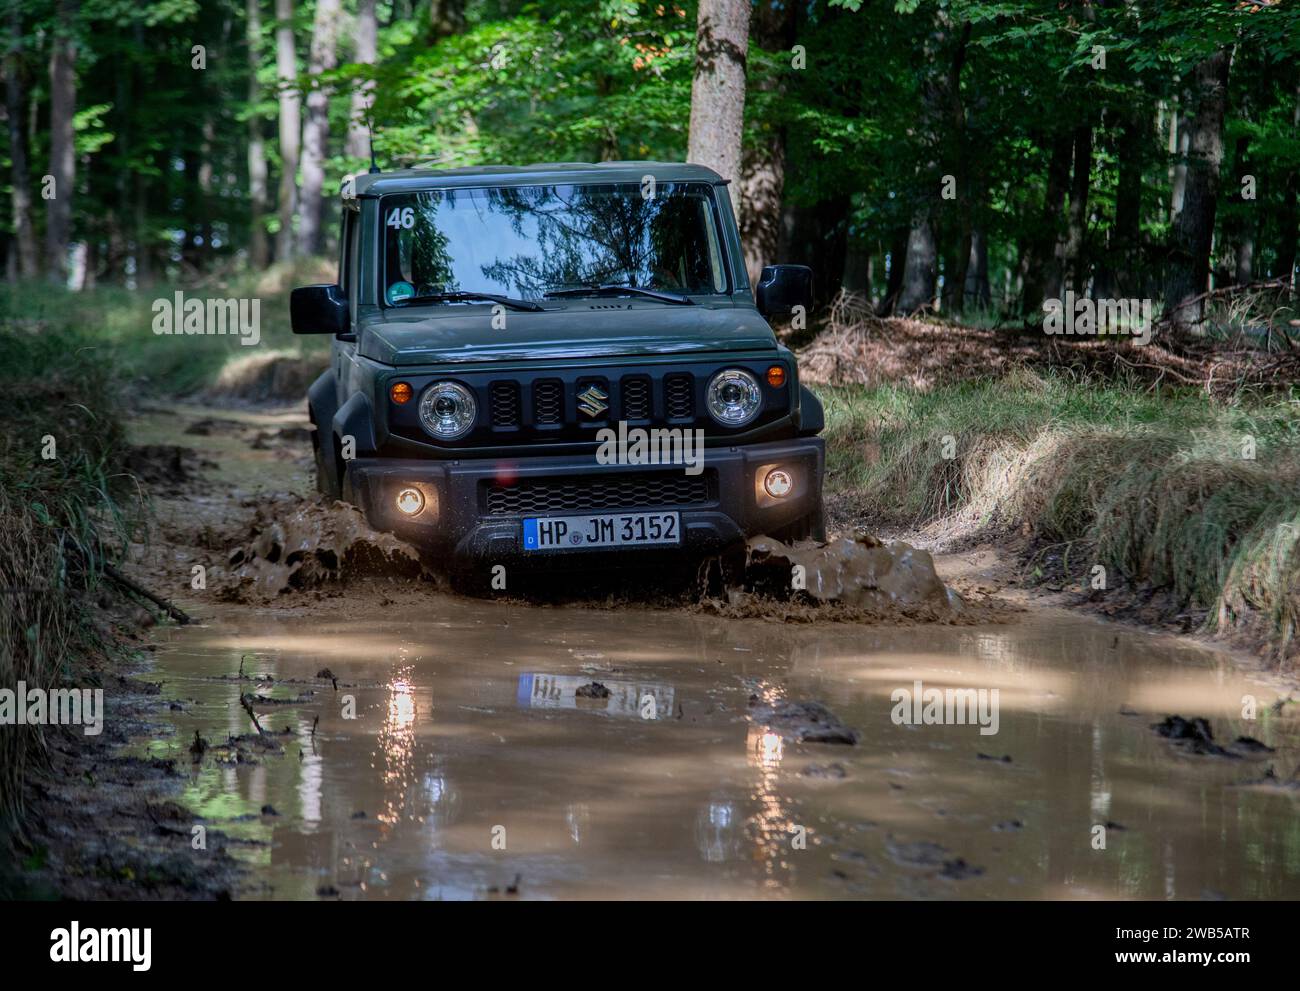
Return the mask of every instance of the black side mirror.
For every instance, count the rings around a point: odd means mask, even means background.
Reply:
[[[291,322],[293,334],[326,334],[341,335],[349,332],[350,320],[347,296],[340,285],[314,285],[293,289],[290,300]]]
[[[780,317],[789,315],[796,306],[802,306],[806,314],[812,305],[812,269],[802,265],[771,265],[763,268],[756,290],[756,304],[759,311],[764,317]]]

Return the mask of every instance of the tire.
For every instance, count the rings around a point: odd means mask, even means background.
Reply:
[[[821,542],[826,542],[824,510],[822,503],[819,499],[814,511],[775,532],[771,536],[785,543],[811,539]]]
[[[318,427],[313,434],[313,449],[315,465],[315,482],[317,491],[328,498],[335,499],[341,498],[341,489],[331,479],[322,449],[320,431]]]

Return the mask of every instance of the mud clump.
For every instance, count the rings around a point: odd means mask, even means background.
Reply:
[[[193,449],[177,445],[153,444],[132,447],[128,452],[125,461],[126,470],[158,495],[174,495],[183,494],[188,486],[198,479],[203,470],[218,467],[215,463],[201,456]]]
[[[597,699],[608,699],[611,693],[610,689],[601,683],[593,682],[581,686],[576,689],[575,694],[576,698]]]
[[[393,536],[371,529],[359,509],[340,502],[277,500],[259,506],[246,542],[229,555],[230,576],[218,594],[227,601],[250,602],[270,600],[288,591],[314,589],[367,577],[386,577],[415,580],[431,576],[413,547]]]
[[[1226,748],[1215,742],[1209,721],[1202,717],[1185,718],[1176,714],[1166,717],[1162,722],[1151,724],[1151,728],[1161,736],[1171,740],[1181,749],[1194,754],[1239,759],[1246,754],[1259,755],[1273,753],[1275,749],[1252,737],[1240,736]]]
[[[824,618],[863,621],[893,619],[959,621],[968,611],[963,599],[937,576],[931,554],[903,542],[887,544],[860,530],[851,537],[838,537],[825,544],[809,541],[791,545],[763,535],[747,542],[743,571],[711,605],[715,611],[730,615],[778,616],[786,620],[812,621]]]
[[[816,743],[854,745],[858,742],[859,733],[843,724],[838,717],[821,703],[783,700],[767,705],[757,696],[750,696],[750,715],[755,722],[764,724],[788,740],[801,743]]]

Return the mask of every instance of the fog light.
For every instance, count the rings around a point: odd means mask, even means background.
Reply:
[[[770,386],[775,388],[783,386],[786,380],[786,373],[783,366],[774,365],[769,368],[766,373],[766,381]]]
[[[417,515],[423,509],[425,500],[423,495],[418,489],[406,488],[399,492],[396,499],[396,505],[399,511],[409,516]]]
[[[777,468],[769,471],[764,478],[764,488],[769,495],[775,498],[784,498],[793,490],[793,479],[787,471]]]

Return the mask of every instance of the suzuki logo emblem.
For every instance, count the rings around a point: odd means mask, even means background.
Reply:
[[[590,418],[596,418],[609,409],[606,402],[608,395],[595,385],[591,385],[577,396],[579,402],[578,409]]]

